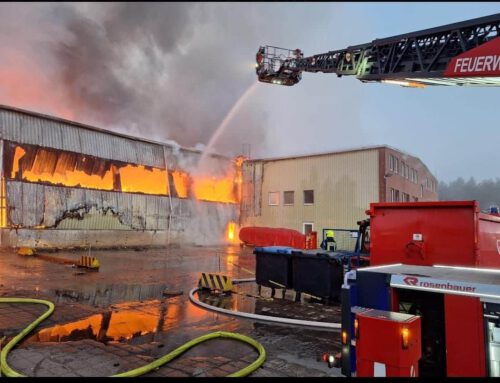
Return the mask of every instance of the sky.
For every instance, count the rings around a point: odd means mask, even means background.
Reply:
[[[339,78],[333,74],[304,73],[300,83],[291,88],[255,82],[255,53],[261,44],[302,50],[307,56],[383,38],[500,12],[500,2],[352,3],[334,3],[1,3],[0,11],[0,103],[62,117],[132,135],[165,142],[174,141],[183,146],[202,148],[211,141],[218,152],[235,156],[250,147],[251,157],[271,157],[324,152],[371,145],[389,145],[421,158],[439,180],[450,181],[458,177],[480,180],[499,177],[500,152],[497,148],[500,137],[500,88],[431,87],[415,89],[383,84],[364,84],[350,76]]]

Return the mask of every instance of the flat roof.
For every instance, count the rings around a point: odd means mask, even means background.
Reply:
[[[332,155],[348,153],[361,151],[365,151],[383,149],[389,149],[394,150],[403,154],[410,157],[419,158],[411,154],[405,152],[399,149],[386,145],[375,145],[371,146],[354,147],[350,148],[342,149],[335,151],[321,152],[317,153],[303,154],[292,155],[288,156],[272,157],[267,157],[252,159],[249,160],[249,162],[266,161],[277,161],[293,159]]]
[[[398,264],[362,268],[357,270],[358,273],[379,273],[391,275],[390,282],[391,287],[428,291],[443,293],[481,297],[500,299],[500,269],[467,267],[443,265],[425,266]]]
[[[195,153],[202,153],[202,151],[197,149],[184,147],[183,146],[172,143],[157,141],[133,136],[105,129],[58,117],[15,107],[0,104],[0,110],[5,110],[32,116],[43,119],[54,121],[71,125],[83,129],[100,132],[102,133],[142,142],[169,147],[178,147],[183,150]],[[222,158],[229,159],[229,157],[216,153],[210,153],[210,156],[220,157]]]
[[[304,158],[324,156],[334,155],[362,151],[376,150],[383,149],[389,149],[400,153],[405,156],[414,158],[422,163],[425,168],[433,177],[437,179],[429,169],[427,166],[419,157],[394,147],[387,145],[375,145],[371,146],[366,146],[350,148],[342,149],[341,150],[324,152],[286,156],[275,157],[259,158],[247,160],[247,162],[267,162],[287,160]]]

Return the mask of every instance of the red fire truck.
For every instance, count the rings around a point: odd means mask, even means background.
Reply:
[[[442,202],[388,203],[372,203],[367,213],[370,217],[371,240],[370,245],[370,266],[346,273],[342,291],[342,372],[349,376],[500,376],[500,216],[481,213],[477,201],[447,201]]]
[[[342,292],[342,373],[348,376],[409,376],[448,377],[458,376],[467,377],[500,376],[500,270],[492,269],[437,265],[425,266],[396,264],[363,268],[347,273]]]

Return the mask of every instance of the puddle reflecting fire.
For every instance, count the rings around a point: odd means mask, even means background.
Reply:
[[[156,300],[143,303],[137,303],[133,304],[129,303],[117,304],[110,309],[102,313],[93,315],[74,322],[67,323],[40,330],[39,332],[26,340],[27,343],[40,342],[60,342],[73,341],[85,339],[92,339],[104,343],[112,341],[126,342],[136,337],[160,331],[167,325],[171,326],[180,321],[180,311],[178,305],[174,304],[169,304]]]

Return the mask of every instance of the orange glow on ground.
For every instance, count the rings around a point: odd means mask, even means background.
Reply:
[[[110,314],[109,323],[106,329],[103,329],[104,323],[104,318],[103,314],[96,314],[80,320],[40,330],[37,334],[32,336],[26,341],[27,343],[38,342],[56,342],[69,341],[79,339],[96,339],[100,336],[107,339],[111,339],[115,341],[128,340],[140,335],[157,332],[160,319],[160,311],[157,301],[151,301],[150,304],[145,304],[140,307],[132,308],[128,302],[124,304],[116,304],[116,310]],[[103,332],[104,330],[106,334],[99,334]]]
[[[152,333],[157,331],[157,326],[159,318],[159,311],[156,306],[152,312],[127,311],[119,312],[114,312],[111,317],[110,325],[106,335],[116,340],[133,338],[137,334],[144,335],[148,333]]]
[[[167,179],[165,170],[155,168],[147,169],[141,165],[138,166],[134,165],[129,165],[119,168],[122,192],[139,192],[149,194],[167,195]]]

